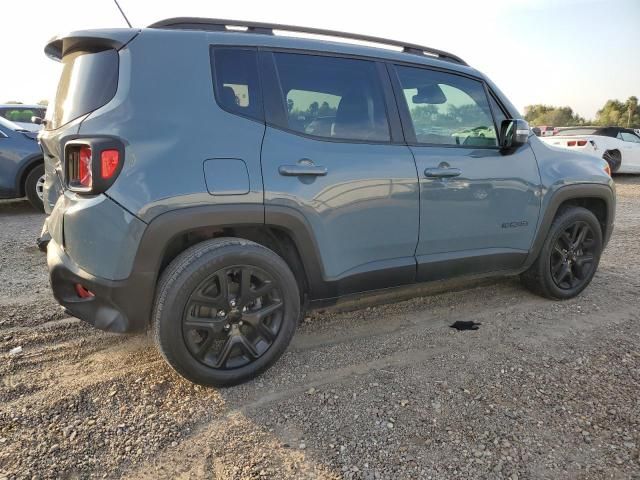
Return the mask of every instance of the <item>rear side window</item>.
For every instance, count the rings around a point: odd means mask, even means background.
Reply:
[[[397,72],[412,121],[418,143],[428,144],[479,147],[485,146],[494,147],[498,145],[496,128],[484,87],[481,82],[462,76],[424,69],[399,66]]]
[[[211,65],[214,82],[215,95],[218,103],[221,107],[231,113],[249,117],[263,121],[263,112],[258,73],[256,50],[251,49],[212,47],[211,52]]]
[[[98,52],[75,51],[64,56],[62,60],[63,68],[53,104],[47,110],[47,129],[55,129],[83,115],[91,112],[104,105],[113,98],[117,90],[118,80],[119,57],[116,50],[110,49]]]
[[[274,57],[286,113],[285,117],[286,125],[279,126],[298,132],[319,137],[361,141],[390,141],[389,128],[383,94],[375,64],[369,61],[300,54],[275,53]]]

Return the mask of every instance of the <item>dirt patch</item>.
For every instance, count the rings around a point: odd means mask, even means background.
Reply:
[[[578,299],[552,303],[526,292],[515,277],[478,282],[464,288],[351,311],[314,312],[301,325],[287,354],[270,370],[252,382],[229,389],[205,389],[182,380],[160,359],[147,335],[121,336],[100,332],[76,320],[65,318],[49,293],[44,256],[32,247],[44,219],[20,202],[0,203],[0,418],[0,478],[343,478],[631,478],[640,476],[640,296],[640,178],[617,177],[618,204],[616,229],[593,283]],[[459,331],[450,325],[481,325],[477,330]],[[9,350],[21,346],[22,353],[11,356]]]

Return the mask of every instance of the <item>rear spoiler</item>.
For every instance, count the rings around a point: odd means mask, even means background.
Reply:
[[[59,36],[53,37],[46,45],[44,51],[47,57],[59,62],[65,54],[75,50],[99,50],[112,48],[118,50],[127,44],[140,33],[140,29],[98,29],[94,30],[78,31]]]

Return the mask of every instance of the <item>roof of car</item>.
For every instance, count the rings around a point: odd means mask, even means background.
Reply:
[[[157,22],[144,29],[130,28],[116,28],[83,30],[70,32],[55,36],[45,45],[45,55],[59,62],[66,52],[96,41],[119,50],[138,35],[207,35],[207,41],[213,44],[264,47],[313,51],[357,56],[437,67],[488,79],[475,69],[469,66],[461,59],[453,54],[429,47],[371,36],[285,25],[238,21],[191,18],[177,18]],[[265,32],[265,27],[255,25],[266,25],[271,29],[270,33]],[[289,35],[274,33],[285,30]],[[382,48],[383,44],[394,49]]]
[[[222,44],[233,44],[287,48],[315,51],[325,51],[342,54],[363,56],[443,67],[477,75],[478,73],[459,57],[451,53],[430,47],[372,36],[305,27],[235,20],[227,20],[186,17],[181,17],[163,20],[150,25],[149,29],[177,32],[195,31],[206,32]],[[274,34],[281,31],[288,32],[289,35]],[[383,45],[397,49],[382,48]]]

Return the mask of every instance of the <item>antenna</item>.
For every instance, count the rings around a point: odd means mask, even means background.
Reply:
[[[132,28],[132,26],[119,4],[117,0],[114,0],[114,2],[122,15],[127,24],[128,24],[129,28]]]

